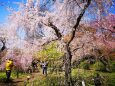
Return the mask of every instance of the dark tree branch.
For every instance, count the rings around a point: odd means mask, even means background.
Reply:
[[[76,4],[82,9],[81,7],[77,1],[78,0],[75,0]]]
[[[113,26],[113,29],[115,29],[115,26]]]
[[[54,26],[52,22],[48,22],[50,23],[48,25],[55,31],[56,35],[59,39],[63,36],[62,35],[57,27],[55,25]]]
[[[68,45],[69,45],[75,36],[75,34],[77,27],[78,27],[81,20],[86,10],[89,6],[91,2],[91,0],[87,0],[87,3],[82,10],[78,17],[76,21],[76,23],[73,27],[73,30],[71,36],[72,34],[70,41],[69,39]]]
[[[79,49],[83,48],[85,44],[83,42],[82,46],[76,48],[71,52],[74,52],[78,50]]]
[[[115,28],[114,26],[113,29],[114,30],[103,28],[104,27],[100,28],[103,34],[103,30],[106,30],[112,33],[115,33],[114,27]]]
[[[5,43],[6,45],[5,39],[4,39],[0,41],[3,43],[2,49],[1,47],[0,51],[1,52],[6,49]]]
[[[49,20],[48,25],[42,22],[40,22],[47,26],[51,27],[55,32],[57,37],[59,38],[57,39],[61,39],[62,35],[59,29]]]

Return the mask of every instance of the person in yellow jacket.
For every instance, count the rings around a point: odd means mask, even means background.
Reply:
[[[6,82],[9,82],[10,77],[12,68],[13,66],[13,60],[12,59],[8,59],[6,62]]]

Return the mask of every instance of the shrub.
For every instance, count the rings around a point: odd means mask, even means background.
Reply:
[[[113,73],[114,71],[115,73],[115,62],[111,62],[110,67]]]
[[[90,69],[90,66],[88,62],[86,61],[82,62],[81,61],[80,68],[87,69],[87,70]]]
[[[6,81],[6,76],[5,72],[0,72],[0,82],[2,82]]]
[[[105,71],[106,69],[105,65],[102,63],[98,61],[99,62],[96,62],[93,66],[93,68],[97,71]]]

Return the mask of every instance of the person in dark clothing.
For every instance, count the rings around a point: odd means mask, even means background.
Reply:
[[[41,65],[43,70],[43,74],[47,76],[47,70],[48,62],[42,62]]]
[[[32,70],[34,73],[37,68],[38,61],[35,59],[33,60],[31,66],[32,64]]]
[[[95,78],[94,76],[94,85],[97,86],[102,86],[101,82],[101,78],[99,74],[97,73]]]

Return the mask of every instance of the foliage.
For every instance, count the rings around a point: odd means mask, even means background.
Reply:
[[[76,81],[78,78],[81,82],[81,80],[84,80],[86,84],[86,86],[94,86],[94,83],[92,79],[97,75],[94,74],[99,73],[100,74],[102,83],[102,86],[114,86],[115,84],[114,80],[115,78],[115,72],[111,73],[103,72],[92,70],[76,69],[73,69],[72,72],[72,76],[74,81]]]
[[[46,37],[49,36],[50,36],[51,40],[53,39],[57,39],[58,38],[59,40],[62,39],[63,34],[66,35],[63,33],[70,33],[71,35],[67,44],[67,48],[65,49],[66,53],[66,57],[65,61],[67,65],[65,65],[65,73],[68,74],[67,79],[70,80],[68,76],[71,78],[71,61],[72,54],[70,44],[73,40],[76,34],[74,33],[77,31],[79,32],[78,27],[81,22],[86,23],[86,21],[85,21],[88,17],[91,18],[94,16],[94,19],[100,17],[99,18],[99,20],[101,20],[100,16],[101,17],[105,15],[108,15],[108,12],[112,4],[112,1],[114,0],[70,0],[61,0],[63,1],[57,0],[41,0],[43,1],[39,0],[33,1],[35,0],[27,0],[26,4],[19,4],[21,5],[19,10],[15,12],[13,11],[11,15],[9,16],[9,20],[11,20],[13,21],[9,23],[10,28],[14,35],[18,29],[21,27],[25,27],[23,28],[25,31],[26,35],[26,39],[27,41],[32,43],[33,45],[33,42],[37,42],[38,36],[42,30],[44,31]],[[44,49],[36,55],[41,60],[49,60],[53,59],[54,60],[61,56],[60,55],[55,48],[49,47]],[[85,67],[87,68],[88,66],[86,65]],[[68,82],[72,82],[70,81],[65,81]],[[84,15],[84,19],[82,18]],[[92,20],[94,20],[93,19],[89,19]],[[105,41],[102,39],[101,39],[101,40]],[[13,27],[13,31],[12,29]],[[70,72],[68,72],[69,70]],[[51,3],[52,2],[54,3]],[[51,33],[53,34],[50,34]]]
[[[87,60],[83,62],[81,62],[80,67],[81,68],[86,69],[90,69],[90,65],[87,61]]]
[[[94,64],[93,65],[94,70],[99,71],[105,71],[105,65],[99,61],[98,61]]]
[[[53,42],[49,44],[44,46],[43,50],[39,51],[36,53],[35,52],[35,57],[37,57],[40,61],[44,61],[49,60],[47,61],[54,60],[58,59],[64,54],[58,50],[58,44],[55,42]]]
[[[0,72],[0,82],[4,82],[6,79],[6,75],[5,71],[1,71],[3,72]],[[16,71],[12,71],[11,75],[11,79],[16,79],[17,77]],[[21,72],[19,74],[19,78],[21,78],[26,76],[29,75]]]
[[[63,70],[63,65],[64,67],[62,59],[61,59],[54,61],[50,61],[49,67],[51,68],[49,68],[50,72],[51,73],[55,72],[56,73],[64,71]]]
[[[111,73],[113,74],[106,74],[107,78],[106,76],[107,81],[107,85],[110,86],[115,86],[115,73]]]
[[[115,77],[115,72],[111,73],[103,72],[98,72],[100,71],[96,72],[95,70],[91,70],[77,69],[72,69],[72,78],[73,82],[72,80],[73,86],[76,86],[74,85],[78,83],[80,86],[81,86],[81,81],[84,80],[86,85],[87,86],[94,86],[93,78],[94,78],[96,73],[99,73],[102,79],[102,86],[114,86],[115,84],[115,79],[114,81]],[[51,73],[53,74],[49,74],[47,75],[49,76],[45,77],[41,75],[39,75],[39,77],[29,83],[27,86],[31,86],[32,84],[36,86],[40,86],[38,85],[43,86],[64,86],[64,72],[60,72],[60,74],[58,73],[59,74]]]
[[[115,62],[111,62],[110,65],[111,70],[114,72],[115,72]]]
[[[46,77],[42,76],[38,76],[40,77],[36,79],[27,85],[27,86],[31,86],[32,84],[36,86],[60,86],[64,85],[64,77],[61,75],[50,74]],[[41,79],[42,79],[42,80],[41,81]]]

